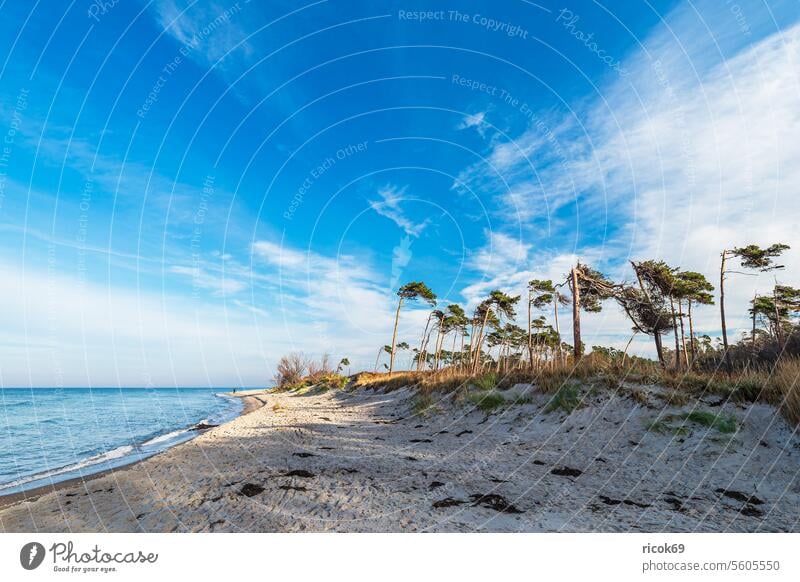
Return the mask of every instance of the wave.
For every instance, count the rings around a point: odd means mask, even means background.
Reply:
[[[178,444],[188,441],[201,433],[195,429],[199,424],[216,425],[229,421],[238,416],[243,408],[243,401],[239,398],[226,394],[218,393],[213,395],[225,402],[203,420],[180,428],[169,427],[167,432],[139,436],[139,442],[121,444],[110,450],[97,453],[89,453],[79,460],[62,466],[21,476],[17,472],[16,479],[0,484],[0,494],[8,494],[79,477],[85,477],[102,471],[116,468],[136,462],[152,456]],[[38,424],[50,424],[46,419]]]

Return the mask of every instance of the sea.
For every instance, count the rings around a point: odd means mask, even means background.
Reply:
[[[199,431],[192,429],[200,423],[219,424],[237,417],[243,409],[243,400],[227,395],[218,389],[200,388],[0,388],[0,496],[120,467],[147,458],[198,435]]]

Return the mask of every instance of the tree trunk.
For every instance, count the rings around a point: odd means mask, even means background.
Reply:
[[[677,318],[675,309],[674,300],[670,296],[670,303],[672,318],[674,336],[675,354],[675,368],[680,370],[680,349],[678,337],[678,331]]]
[[[533,348],[532,344],[531,317],[531,293],[529,289],[528,298],[527,312],[528,324],[528,335],[528,348],[530,364],[530,368],[533,369]]]
[[[687,370],[689,367],[688,354],[686,346],[685,335],[685,330],[683,318],[682,304],[682,300],[680,298],[678,301],[678,311],[680,324],[681,342],[684,363]]]
[[[393,370],[395,353],[396,349],[396,341],[397,331],[399,320],[399,316],[402,303],[402,297],[400,297],[397,308],[393,334],[391,347],[390,360],[389,373],[391,374]]]
[[[690,367],[693,366],[696,359],[696,351],[694,335],[693,329],[692,306],[692,302],[690,299],[688,302],[688,309],[689,331],[690,338],[691,360]]]
[[[732,373],[732,366],[728,346],[728,340],[725,313],[724,298],[725,265],[727,258],[727,251],[723,250],[721,257],[720,278],[720,293],[719,297],[720,303],[721,325],[723,344],[723,357],[728,373]]]
[[[486,312],[482,323],[479,330],[479,334],[477,339],[477,343],[475,349],[475,359],[473,367],[474,373],[477,373],[479,366],[481,351],[481,346],[483,339],[483,335],[490,311],[490,307],[487,306]]]
[[[627,352],[633,340],[637,334],[639,330],[635,330],[633,334],[627,343],[623,353],[622,363],[622,367],[624,371],[625,359],[626,361]]]
[[[754,293],[752,313],[752,318],[751,341],[751,346],[753,361],[753,363],[755,359],[756,347],[756,309],[757,293]]]
[[[655,329],[653,334],[656,347],[658,360],[662,367],[666,367],[663,352],[661,337],[661,335],[657,329]],[[634,261],[630,261],[639,284],[641,290],[651,307],[651,309],[655,309],[649,294],[646,289],[639,273],[638,267]]]
[[[558,354],[559,363],[563,365],[562,343],[560,333],[559,327],[558,312],[558,293],[557,289],[554,293],[554,319],[555,329],[558,340],[557,352]]]
[[[427,320],[423,333],[421,340],[418,354],[417,371],[421,371],[422,367],[422,362],[425,340],[433,313],[431,311]]]
[[[773,293],[773,300],[775,311],[776,322],[775,325],[775,333],[779,348],[781,354],[782,354],[783,348],[782,343],[783,343],[781,326],[780,313],[778,303],[777,286],[776,282]]]
[[[575,364],[580,359],[582,354],[581,343],[580,316],[580,293],[577,269],[573,268],[571,273],[572,281],[573,309],[573,330],[574,352]]]
[[[381,347],[378,352],[375,365],[375,373],[377,373],[380,356],[382,351],[383,351],[383,347]]]
[[[437,328],[437,336],[435,341],[434,350],[434,371],[438,369],[439,362],[440,342],[442,334],[442,319],[440,319]]]
[[[460,369],[463,367],[464,359],[464,333],[466,330],[465,328],[460,330],[461,340],[460,345],[459,360],[459,364],[458,368]]]

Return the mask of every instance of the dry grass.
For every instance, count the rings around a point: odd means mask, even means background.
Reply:
[[[800,359],[792,358],[781,360],[773,370],[737,372],[729,376],[723,372],[707,373],[696,371],[662,370],[657,363],[641,359],[627,360],[624,368],[621,362],[599,354],[588,354],[575,366],[570,359],[563,365],[557,365],[538,370],[517,369],[505,372],[486,372],[473,376],[465,371],[450,368],[434,372],[396,372],[392,374],[361,373],[355,376],[351,385],[355,387],[378,388],[391,390],[406,387],[416,388],[422,393],[463,391],[466,395],[472,387],[479,390],[504,389],[519,383],[535,385],[543,394],[566,394],[565,390],[577,383],[617,390],[626,384],[661,385],[670,389],[660,397],[669,405],[681,407],[700,395],[716,394],[728,399],[747,402],[765,402],[778,407],[785,418],[793,424],[800,424]],[[635,389],[630,395],[638,402],[645,405],[646,395]]]
[[[779,362],[776,366],[770,379],[770,387],[775,391],[775,395],[769,395],[779,399],[779,406],[782,413],[787,420],[795,425],[800,424],[800,359],[788,359]]]

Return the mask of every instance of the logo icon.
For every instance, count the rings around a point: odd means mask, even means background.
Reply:
[[[27,570],[33,570],[40,566],[45,557],[45,549],[43,545],[37,542],[29,542],[23,546],[20,552],[20,562],[23,568]]]

